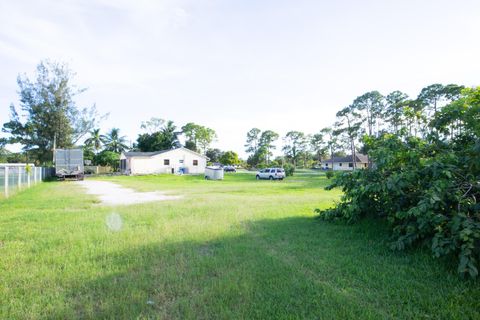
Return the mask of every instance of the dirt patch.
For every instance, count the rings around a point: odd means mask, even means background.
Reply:
[[[83,180],[76,183],[86,189],[87,194],[96,195],[99,199],[101,204],[106,205],[129,205],[156,201],[175,200],[181,198],[180,196],[172,196],[158,191],[152,192],[138,192],[132,189],[126,188],[111,182],[90,180]]]

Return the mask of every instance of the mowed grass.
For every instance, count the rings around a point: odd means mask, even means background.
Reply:
[[[480,284],[476,281],[459,279],[452,263],[433,259],[425,249],[403,253],[393,252],[388,249],[386,226],[374,221],[366,221],[358,225],[349,225],[326,223],[315,219],[314,208],[331,206],[339,196],[339,191],[323,191],[327,181],[322,175],[304,172],[282,181],[255,181],[253,175],[245,173],[227,174],[224,181],[206,181],[197,176],[176,176],[112,177],[100,178],[142,191],[160,190],[183,196],[181,200],[148,203],[128,206],[109,207],[101,206],[94,196],[87,195],[74,182],[55,182],[43,183],[0,202],[0,319],[71,319],[75,318],[134,319],[374,319],[474,319],[480,317]],[[106,222],[112,214],[120,215],[122,224],[118,231],[109,229]]]

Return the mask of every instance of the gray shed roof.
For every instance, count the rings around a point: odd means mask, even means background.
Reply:
[[[162,150],[164,151],[146,152],[124,152],[124,155],[127,157],[149,157],[154,156],[171,150]]]

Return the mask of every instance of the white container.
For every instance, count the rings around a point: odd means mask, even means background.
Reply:
[[[224,176],[224,172],[223,168],[216,166],[209,166],[205,168],[205,179],[208,180],[223,180]]]

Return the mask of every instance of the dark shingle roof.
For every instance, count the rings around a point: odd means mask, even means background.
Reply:
[[[353,158],[352,155],[348,155],[350,156],[342,157],[333,157],[333,162],[353,162]],[[354,162],[361,163],[368,163],[368,156],[363,154],[357,153],[356,154],[356,161]],[[328,160],[323,160],[323,162],[332,162],[332,159],[326,159]]]

